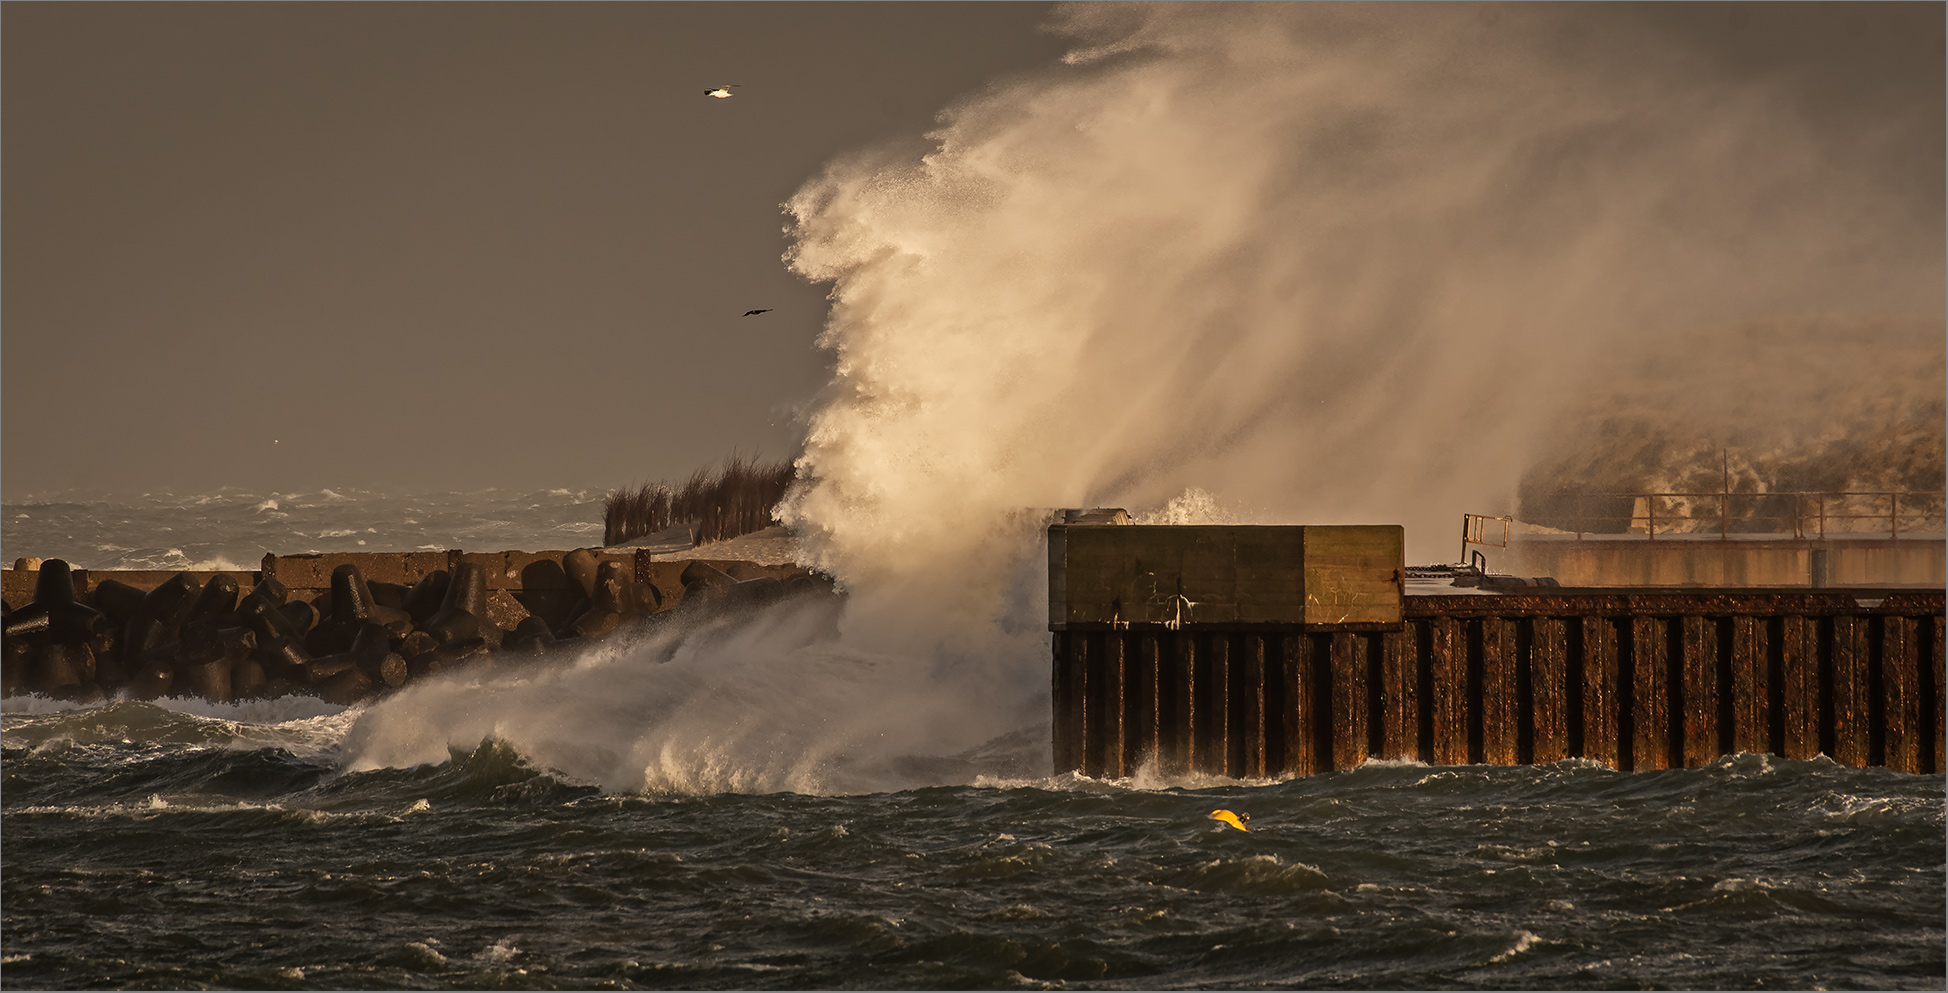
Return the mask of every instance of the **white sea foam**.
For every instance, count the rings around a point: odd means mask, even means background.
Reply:
[[[448,958],[425,942],[407,942],[402,949],[405,959],[414,966],[424,969],[438,969],[446,967]]]
[[[512,944],[512,940],[504,938],[486,947],[476,956],[477,960],[490,963],[504,963],[510,961],[516,956],[520,954],[520,949]]]
[[[268,699],[220,703],[193,697],[166,697],[150,702],[166,709],[205,718],[260,725],[300,725],[339,718],[349,710],[346,706],[327,702],[311,695],[287,695]]]
[[[1488,962],[1499,963],[1507,961],[1535,946],[1540,940],[1538,936],[1526,930],[1519,930],[1512,946],[1503,952],[1491,958]]]
[[[643,640],[625,640],[588,649],[576,664],[502,668],[494,675],[460,672],[414,683],[361,714],[345,740],[353,770],[443,762],[454,748],[470,748],[488,737],[510,742],[527,760],[609,789],[688,793],[793,791],[815,793],[866,791],[927,781],[901,768],[900,760],[933,747],[960,752],[1009,729],[1022,720],[1020,693],[986,682],[992,675],[970,659],[963,676],[941,677],[929,667],[824,639],[831,618],[829,603],[785,603],[741,623],[671,631]]]
[[[37,694],[20,694],[0,699],[0,714],[18,715],[30,715],[53,714],[89,709],[100,705],[96,703],[82,703],[45,697]]]

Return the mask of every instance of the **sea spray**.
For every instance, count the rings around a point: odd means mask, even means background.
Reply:
[[[923,155],[881,149],[836,162],[789,201],[792,269],[832,289],[823,345],[833,353],[835,377],[808,413],[798,483],[779,513],[849,594],[839,640],[806,642],[787,615],[592,649],[574,669],[416,686],[366,712],[347,743],[357,768],[435,761],[491,738],[537,762],[613,790],[842,792],[975,779],[979,743],[1046,720],[1047,637],[1040,593],[1042,508],[1124,505],[1148,520],[1405,524],[1412,560],[1439,560],[1460,512],[1503,509],[1553,421],[1595,382],[1628,394],[1618,362],[1652,332],[1696,333],[1778,317],[1939,319],[1942,259],[1938,221],[1917,222],[1904,202],[1828,161],[1782,92],[1636,34],[1628,17],[1551,7],[1305,5],[1068,7],[1055,23],[1076,45],[1063,66],[999,84],[946,112]]]
[[[831,603],[797,601],[729,620],[672,624],[652,636],[589,646],[573,664],[517,664],[450,674],[416,683],[366,710],[345,738],[352,771],[440,763],[485,741],[503,742],[536,766],[613,791],[699,795],[726,792],[856,793],[908,788],[940,781],[969,781],[987,769],[951,759],[1035,718],[973,665],[954,668],[954,653],[942,650],[940,666],[915,665],[912,656],[877,653],[832,638]],[[1034,751],[1041,767],[1047,764],[1038,738]]]
[[[1727,75],[1693,53],[1653,40],[1622,14],[1530,6],[1152,5],[1063,7],[1055,25],[1077,44],[1065,67],[999,85],[945,113],[924,156],[866,155],[836,163],[789,202],[795,271],[833,287],[824,344],[836,354],[836,377],[810,417],[800,487],[784,508],[826,567],[855,585],[884,582],[931,595],[948,575],[964,601],[998,576],[990,525],[1019,506],[1156,505],[1194,485],[1220,493],[1250,520],[1406,524],[1410,559],[1443,556],[1458,513],[1505,508],[1537,442],[1590,381],[1609,386],[1646,331],[1707,328],[1783,314],[1940,316],[1940,219],[1915,218],[1904,201],[1830,161],[1777,84]]]

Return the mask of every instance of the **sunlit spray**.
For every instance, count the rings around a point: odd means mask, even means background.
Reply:
[[[1627,20],[1610,17],[1596,45],[1577,7],[1425,5],[1139,5],[1062,7],[1053,26],[1075,43],[1061,66],[998,84],[943,113],[923,151],[889,148],[837,161],[787,203],[793,271],[830,288],[831,383],[807,411],[798,483],[778,513],[851,595],[839,642],[804,647],[759,627],[691,641],[666,663],[645,645],[598,650],[573,671],[536,677],[526,693],[460,684],[414,688],[368,714],[353,749],[363,763],[439,759],[445,747],[499,734],[533,758],[620,788],[829,789],[896,783],[900,758],[962,753],[988,736],[1046,721],[1048,664],[1037,508],[1125,506],[1146,520],[1405,524],[1410,560],[1441,561],[1463,510],[1503,510],[1551,421],[1592,383],[1615,387],[1616,363],[1648,331],[1715,328],[1780,316],[1940,318],[1941,225],[1827,161],[1780,94],[1630,36]]]

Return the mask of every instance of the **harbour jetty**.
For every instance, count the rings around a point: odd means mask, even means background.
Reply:
[[[1944,595],[1940,589],[1581,589],[1523,586],[1469,595],[1408,595],[1400,527],[1150,526],[1065,522],[1048,529],[1054,768],[1097,777],[1126,777],[1148,762],[1163,770],[1251,778],[1319,774],[1380,758],[1443,764],[1529,764],[1584,757],[1627,771],[1696,766],[1739,751],[1940,775],[1944,770]]]
[[[571,647],[688,618],[702,618],[799,596],[834,594],[831,581],[798,566],[693,557],[675,560],[646,548],[551,551],[270,554],[252,571],[152,572],[78,570],[59,560],[24,560],[0,574],[0,598],[5,604],[4,658],[0,662],[0,691],[79,700],[197,696],[219,702],[303,693],[349,705],[442,671],[495,661],[530,662],[567,658]]]

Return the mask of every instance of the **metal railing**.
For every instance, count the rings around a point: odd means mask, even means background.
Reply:
[[[1886,534],[1891,540],[1933,524],[1937,530],[1943,522],[1943,491],[1787,491],[1762,493],[1690,493],[1666,492],[1558,494],[1557,500],[1573,500],[1573,513],[1548,515],[1564,523],[1571,523],[1579,539],[1585,533],[1618,533],[1607,529],[1591,529],[1591,525],[1624,523],[1623,533],[1639,533],[1653,540],[1660,534],[1697,534],[1717,530],[1721,539],[1729,539],[1733,533],[1789,533],[1796,538],[1825,538],[1830,534]],[[1631,508],[1628,515],[1589,513],[1591,501],[1615,503],[1629,499]],[[1871,522],[1876,526],[1861,528],[1860,522]]]
[[[1468,545],[1475,544],[1491,547],[1507,547],[1513,518],[1506,516],[1495,516],[1471,514],[1464,514],[1464,526],[1461,550],[1463,563],[1468,562]],[[1488,540],[1490,529],[1488,522],[1500,522],[1500,542]]]

